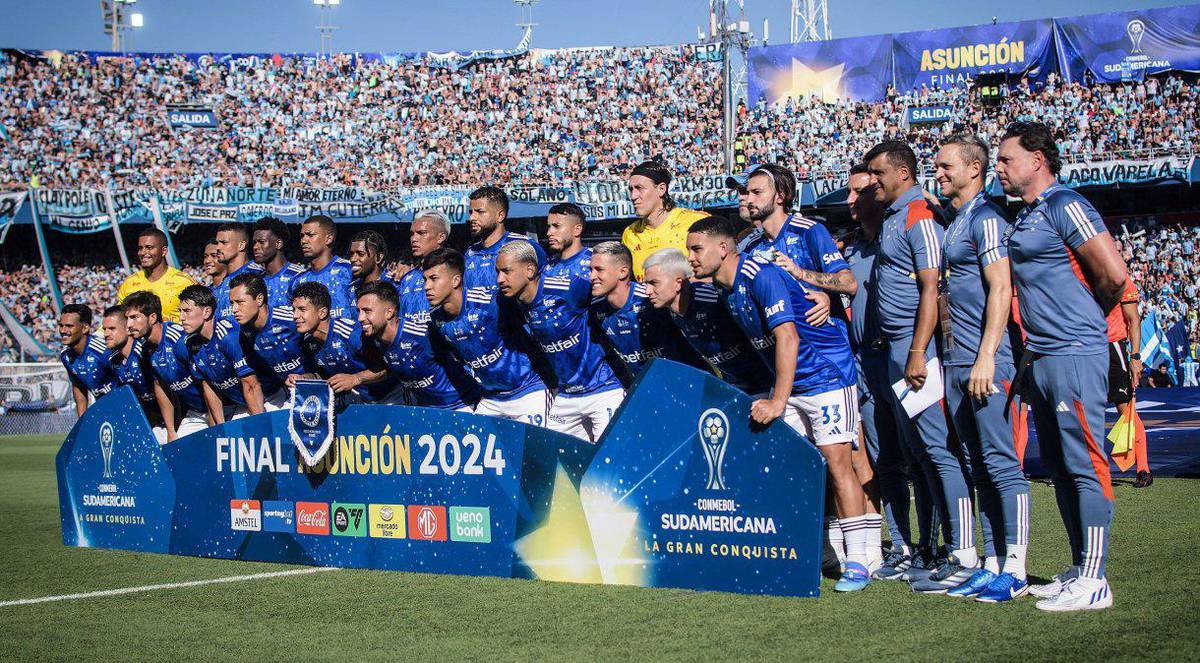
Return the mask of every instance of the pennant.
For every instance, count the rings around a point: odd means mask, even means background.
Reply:
[[[334,437],[334,396],[332,388],[323,380],[312,380],[302,379],[296,381],[291,398],[288,426],[289,433],[304,462],[311,468],[322,461],[329,448]]]

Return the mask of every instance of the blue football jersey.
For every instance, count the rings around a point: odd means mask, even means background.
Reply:
[[[805,315],[813,303],[806,298],[807,288],[780,268],[760,258],[741,256],[735,281],[726,296],[727,306],[734,319],[771,369],[775,367],[775,341],[771,330],[780,325],[792,321],[799,336],[799,346],[792,393],[796,395],[813,395],[857,384],[857,375],[853,355],[843,329],[831,320],[820,326],[813,326],[805,321]]]
[[[531,336],[540,346],[558,379],[559,393],[572,396],[589,394],[620,387],[619,381],[606,361],[603,349],[591,337],[589,314],[591,284],[588,280],[576,277],[548,277],[543,274],[537,277],[537,292],[532,302],[523,308]]]
[[[464,396],[461,379],[452,379],[447,367],[459,374],[463,373],[461,367],[455,366],[456,359],[434,348],[429,335],[429,323],[420,324],[401,317],[401,324],[391,343],[384,343],[379,339],[373,340],[389,370],[405,388],[411,402],[416,405],[444,409],[456,409],[464,407],[468,396]]]
[[[781,228],[779,235],[773,239],[768,236],[761,229],[757,229],[739,243],[739,252],[771,260],[770,252],[773,249],[787,256],[801,268],[816,272],[833,273],[850,268],[825,225],[817,221],[796,215],[790,215]]]
[[[226,275],[220,284],[211,288],[216,300],[217,308],[215,315],[216,320],[234,320],[233,310],[230,296],[231,284],[234,278],[246,273],[264,274],[262,267],[252,261],[248,261],[232,273]]]
[[[129,385],[139,400],[144,403],[154,403],[154,389],[153,374],[149,364],[149,360],[146,346],[142,339],[136,339],[133,343],[129,356],[124,358],[119,351],[112,353],[111,360],[114,372],[120,384]]]
[[[351,283],[351,291],[353,294],[353,301],[356,303],[358,295],[361,289],[366,283],[360,278],[354,278]],[[390,274],[385,271],[382,271],[379,281],[392,284],[399,292],[400,285]]]
[[[338,318],[330,320],[328,332],[324,341],[320,341],[310,334],[305,336],[304,345],[308,365],[312,366],[317,374],[326,379],[338,374],[351,374],[370,369],[377,370],[384,367],[383,357],[375,343],[364,343],[363,331],[360,323]],[[390,374],[381,381],[360,385],[353,390],[365,403],[381,402],[397,388],[398,380]]]
[[[151,348],[149,354],[151,369],[186,410],[201,413],[206,412],[202,394],[193,374],[186,342],[187,337],[180,325],[169,321],[163,321],[162,326],[162,336],[158,346]]]
[[[239,336],[243,355],[258,377],[265,396],[270,396],[282,387],[288,375],[312,372],[304,355],[302,337],[296,329],[292,307],[269,308],[266,322],[261,330],[248,326],[241,326]]]
[[[303,266],[293,263],[287,262],[279,271],[272,275],[264,273],[263,277],[267,287],[268,297],[268,305],[274,307],[291,305],[291,293],[295,280],[304,270]]]
[[[546,254],[539,244],[531,241],[525,236],[510,232],[506,232],[501,239],[491,246],[485,248],[481,242],[477,242],[470,247],[465,254],[465,260],[464,289],[486,287],[490,295],[494,298],[497,291],[495,263],[497,254],[503,246],[513,241],[530,241],[537,255],[539,269],[544,267],[547,263]]]
[[[876,303],[877,311],[871,320],[877,320],[880,326],[879,331],[886,340],[893,341],[909,338],[913,335],[920,298],[920,289],[917,275],[921,270],[942,268],[941,252],[943,229],[937,222],[933,207],[925,200],[922,188],[915,185],[897,199],[888,209],[880,233],[880,249],[875,262]]]
[[[239,340],[240,328],[234,319],[219,320],[214,324],[212,337],[206,340],[197,333],[188,338],[187,345],[194,375],[204,381],[208,382],[226,404],[247,405],[239,379],[256,373],[244,356]],[[264,397],[270,393],[263,387]]]
[[[483,395],[490,398],[509,400],[545,388],[543,381],[534,370],[531,360],[524,350],[524,340],[513,327],[499,324],[499,311],[488,295],[480,290],[464,291],[462,307],[457,316],[451,317],[440,307],[431,310],[431,320],[442,336],[482,386]]]
[[[576,276],[586,279],[590,279],[590,264],[592,253],[592,248],[583,248],[571,257],[563,259],[553,255],[549,257],[548,261],[542,271],[546,274],[553,277],[570,276]]]
[[[981,192],[963,206],[946,230],[943,241],[943,256],[949,315],[949,344],[943,353],[945,366],[973,366],[981,344],[986,314],[987,291],[983,270],[994,262],[1007,258],[1007,248],[1001,240],[1008,226],[1001,209],[993,203]],[[999,346],[995,354],[996,364],[1012,365],[1012,353],[1007,333],[1002,333]]]
[[[614,309],[605,298],[597,298],[593,303],[591,309],[601,329],[618,356],[634,376],[653,358],[659,357],[689,364],[693,363],[693,356],[672,320],[669,312],[664,309],[655,309],[650,302],[644,284],[634,281],[631,285],[629,294],[621,308]]]
[[[1051,355],[1084,355],[1104,352],[1107,345],[1106,312],[1101,311],[1074,253],[1090,239],[1108,231],[1096,209],[1081,195],[1060,185],[1050,187],[1020,213],[1010,229],[1008,248],[1022,325],[1027,335],[1027,347],[1037,353]]]
[[[748,394],[755,395],[769,392],[772,386],[771,370],[763,361],[762,357],[752,346],[730,313],[719,288],[712,283],[690,282],[683,286],[690,290],[688,308],[681,315],[672,312],[671,316],[685,338],[700,355],[718,372],[723,380]]]
[[[293,283],[293,289],[303,283],[312,281],[320,283],[328,289],[331,299],[330,318],[340,318],[357,319],[356,301],[352,286],[353,277],[350,262],[344,258],[335,257],[319,271],[308,268],[296,277]]]
[[[89,338],[83,352],[77,355],[69,348],[65,348],[59,353],[60,360],[66,369],[71,382],[85,392],[97,398],[106,394],[120,384],[110,361],[112,353],[107,347],[102,336],[94,335]]]

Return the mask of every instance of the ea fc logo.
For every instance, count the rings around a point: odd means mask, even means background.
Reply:
[[[318,425],[320,421],[320,416],[322,408],[321,403],[317,396],[308,396],[302,403],[298,411],[299,418],[304,425],[311,427]]]
[[[723,476],[723,463],[728,442],[730,429],[728,419],[724,412],[716,408],[710,408],[701,414],[698,424],[698,433],[708,466],[708,477],[706,488],[712,490],[724,490],[728,489]]]
[[[437,532],[437,519],[436,515],[432,509],[425,507],[420,510],[417,519],[418,528],[421,534],[427,538],[432,538]]]
[[[101,425],[99,432],[99,440],[102,454],[103,464],[103,478],[112,478],[111,462],[114,442],[114,431],[111,423],[106,422]]]

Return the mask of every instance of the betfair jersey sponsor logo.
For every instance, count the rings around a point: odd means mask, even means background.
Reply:
[[[304,502],[296,502],[296,532],[300,534],[329,535],[330,531],[329,516],[329,507],[328,503]]]
[[[338,536],[366,537],[367,517],[365,505],[361,504],[334,502],[331,508],[333,515],[333,535]]]
[[[408,534],[411,539],[434,541],[447,541],[447,519],[446,508],[442,506],[411,505],[407,510],[408,520]]]
[[[231,529],[239,531],[262,531],[262,515],[260,502],[256,500],[230,500]]]
[[[661,529],[669,531],[677,530],[682,531],[698,531],[726,533],[777,534],[777,529],[773,517],[757,517],[738,515],[723,515],[671,514],[663,513],[661,517]]]
[[[490,518],[490,509],[486,507],[449,507],[449,528],[450,540],[458,542],[485,543],[491,543]]]
[[[405,514],[405,505],[391,504],[370,504],[368,508],[369,536],[374,538],[395,539],[406,539]]]
[[[262,531],[271,532],[295,533],[295,513],[293,503],[289,501],[263,501],[262,506]]]

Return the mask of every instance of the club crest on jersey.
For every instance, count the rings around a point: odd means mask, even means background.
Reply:
[[[333,413],[334,395],[331,387],[323,380],[302,380],[297,380],[291,399],[288,427],[290,436],[305,463],[311,467],[321,462],[328,450],[334,437],[334,420]]]

